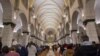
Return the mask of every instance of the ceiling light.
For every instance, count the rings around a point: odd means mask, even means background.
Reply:
[[[16,19],[17,18],[16,13],[15,11],[14,13],[14,19]]]
[[[86,29],[86,28],[83,24],[82,26],[85,31]]]
[[[80,33],[78,29],[77,33]]]
[[[33,18],[35,19],[36,17],[34,14]]]
[[[4,28],[4,25],[0,25],[1,28]]]
[[[66,18],[67,17],[64,13],[63,17]]]
[[[60,29],[61,27],[59,24],[58,28]]]
[[[100,20],[96,19],[96,24],[100,24]]]
[[[12,31],[16,33],[18,31],[16,30]]]
[[[23,33],[20,34],[23,36]]]
[[[82,9],[82,17],[84,17],[84,11]]]
[[[85,26],[84,29],[85,30],[86,30]]]

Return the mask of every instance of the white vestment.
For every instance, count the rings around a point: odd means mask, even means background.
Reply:
[[[31,47],[28,47],[28,56],[36,56],[36,54],[37,50],[35,46],[32,45]]]

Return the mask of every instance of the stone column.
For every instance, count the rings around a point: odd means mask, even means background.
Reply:
[[[18,34],[14,32],[13,35],[13,40],[14,38],[17,42],[18,38],[17,36]]]
[[[98,35],[97,35],[95,23],[95,19],[88,19],[83,22],[86,27],[86,32],[89,38],[89,41],[94,41],[98,43],[99,43]]]
[[[61,43],[64,44],[64,39],[65,38],[61,39]]]
[[[17,40],[18,44],[22,44],[23,38],[24,37],[20,34],[17,35]]]
[[[0,37],[2,37],[3,29],[3,27],[0,27]]]
[[[24,31],[23,34],[23,39],[22,46],[26,46],[28,43],[29,36],[29,32],[28,31]]]
[[[71,43],[70,42],[70,38],[69,35],[70,34],[66,35],[65,42],[67,44]]]
[[[56,41],[60,44],[62,44],[62,41],[59,39]]]
[[[31,35],[31,41],[33,41],[33,43],[37,44],[36,41],[37,41],[35,36],[33,35]]]
[[[12,40],[13,36],[13,29],[15,25],[15,24],[11,22],[4,22],[4,27],[2,35],[3,33],[2,37],[2,41],[4,47],[6,45],[10,47],[11,47]]]
[[[71,36],[73,43],[73,44],[77,44],[78,43],[78,39],[77,30],[72,30],[71,32]]]
[[[39,40],[37,40],[37,45],[40,46],[41,45],[41,41]]]

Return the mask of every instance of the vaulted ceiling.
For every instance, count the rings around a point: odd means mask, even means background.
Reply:
[[[36,0],[34,3],[34,11],[36,12],[34,12],[37,18],[38,22],[39,22],[41,27],[45,30],[49,32],[49,28],[50,30],[51,31],[55,31],[56,33],[58,26],[62,20],[62,16],[64,11],[64,1],[62,0],[57,1],[59,0]]]

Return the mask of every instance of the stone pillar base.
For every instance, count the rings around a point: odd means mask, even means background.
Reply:
[[[84,25],[86,26],[86,31],[88,38],[89,36],[89,41],[92,41],[90,42],[95,41],[97,43],[99,43],[99,41],[96,29],[95,23],[95,19],[88,19],[84,21]]]

